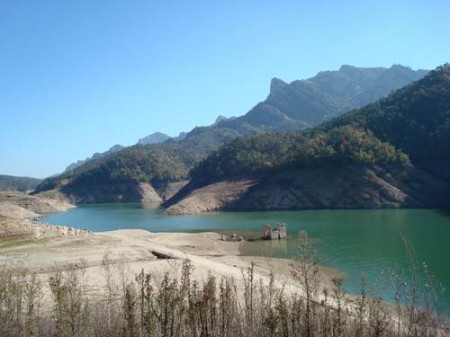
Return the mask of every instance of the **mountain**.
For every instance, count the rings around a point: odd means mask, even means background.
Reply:
[[[172,186],[182,186],[181,182],[189,176],[189,171],[202,159],[215,150],[221,145],[239,136],[237,131],[218,129],[208,133],[198,128],[191,132],[181,141],[169,140],[161,144],[135,145],[124,149],[116,153],[111,153],[96,159],[88,161],[70,171],[65,172],[59,176],[47,178],[36,188],[36,193],[46,193],[51,190],[55,190],[74,203],[125,202],[133,202],[140,201],[145,193],[150,194],[154,202],[158,201],[158,196],[171,196],[166,192],[170,190],[176,192]]]
[[[65,173],[71,172],[78,167],[90,161],[104,157],[114,153],[116,153],[124,149],[125,147],[121,145],[113,145],[108,151],[101,153],[95,153],[90,157],[87,158],[83,160],[78,160],[78,161],[67,166],[64,172]]]
[[[363,106],[391,93],[391,92],[423,77],[428,72],[424,70],[414,71],[407,67],[395,65],[389,68],[361,68],[345,65],[337,71],[324,71],[309,79],[294,81],[288,84],[277,78],[272,79],[269,95],[265,101],[258,104],[245,115],[231,121],[224,121],[219,125],[224,126],[228,125],[245,124],[249,127],[256,127],[268,131],[284,131],[302,129],[317,125],[325,120],[355,108]]]
[[[266,100],[258,104],[246,114],[240,117],[226,118],[220,116],[212,126],[197,127],[180,139],[171,139],[159,144],[138,144],[115,153],[108,153],[94,160],[86,161],[59,176],[47,179],[36,190],[41,192],[51,189],[59,189],[76,203],[95,202],[138,201],[141,197],[140,184],[147,184],[145,189],[154,188],[157,195],[171,183],[189,179],[191,170],[201,161],[220,147],[238,137],[274,132],[283,132],[304,129],[312,125],[316,125],[326,119],[342,113],[346,110],[371,102],[383,95],[423,76],[425,71],[414,71],[407,67],[395,66],[388,68],[358,68],[344,65],[339,71],[322,72],[308,80],[295,81],[289,84],[275,78],[271,81],[270,92]]]
[[[113,145],[109,150],[102,153],[95,153],[90,157],[83,160],[79,160],[67,166],[64,173],[72,172],[76,168],[92,160],[98,159],[120,151],[124,149],[125,147],[121,145]],[[137,144],[141,145],[156,144],[161,143],[172,138],[164,133],[156,132],[139,140]],[[186,133],[182,132],[179,136],[173,139],[181,140],[185,137]]]
[[[34,190],[39,184],[43,180],[41,179],[26,177],[20,177],[5,175],[0,175],[0,190],[13,190],[23,192]]]
[[[443,65],[418,82],[403,88],[386,98],[369,105],[363,109],[353,111],[325,123],[319,128],[324,131],[344,125],[353,124],[369,130],[379,138],[392,144],[403,151],[407,152],[413,161],[417,163],[424,163],[436,160],[450,159],[450,150],[448,145],[450,138],[450,67]]]
[[[192,180],[176,195],[164,204],[169,213],[175,214],[230,209],[236,210],[251,209],[363,208],[386,207],[450,207],[450,115],[450,66],[442,66],[422,79],[409,85],[378,101],[330,120],[311,130],[279,134],[256,135],[235,140],[223,146],[204,160],[191,172]]]
[[[428,70],[419,70],[415,71],[410,68],[399,65],[394,65],[389,68],[361,68],[345,65],[337,71],[324,71],[309,79],[293,81],[289,84],[275,77],[271,80],[269,96],[263,101],[259,103],[243,116],[227,118],[220,115],[212,126],[198,127],[188,133],[197,136],[203,133],[207,141],[211,138],[221,138],[221,134],[236,134],[236,136],[243,136],[255,133],[280,132],[285,132],[305,129],[319,124],[325,120],[375,101],[404,86],[423,77],[427,74]]]
[[[152,134],[145,137],[141,139],[139,139],[138,144],[141,145],[156,144],[164,142],[170,139],[171,137],[163,133],[159,132],[156,132]]]
[[[187,135],[189,133],[185,132],[180,132],[180,133],[177,137],[171,138],[176,141],[180,141],[184,139]]]

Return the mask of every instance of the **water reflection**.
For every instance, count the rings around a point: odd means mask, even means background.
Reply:
[[[282,239],[280,240],[263,240],[250,242],[246,242],[242,245],[241,250],[241,254],[244,255],[252,256],[254,255],[259,256],[281,258],[290,258],[291,254],[289,250],[288,241],[287,239]]]

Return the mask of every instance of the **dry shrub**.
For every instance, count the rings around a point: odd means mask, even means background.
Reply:
[[[243,288],[239,288],[235,279],[227,277],[217,278],[211,274],[203,283],[192,279],[193,266],[189,260],[182,261],[180,275],[171,276],[167,273],[161,277],[142,271],[133,277],[106,254],[103,260],[104,297],[90,304],[83,278],[84,263],[73,265],[50,276],[48,285],[51,292],[51,315],[41,310],[43,290],[35,275],[5,269],[0,276],[0,336],[39,336],[154,337],[188,337],[281,336],[285,337],[294,336],[321,337],[330,336],[363,337],[389,337],[448,336],[449,332],[430,305],[420,306],[421,288],[413,282],[414,289],[408,289],[399,277],[391,279],[398,296],[395,305],[385,305],[372,289],[366,290],[365,280],[361,280],[361,295],[352,301],[343,291],[342,280],[336,279],[331,290],[323,287],[306,233],[302,233],[299,242],[299,257],[292,265],[292,273],[301,290],[295,293],[277,282],[273,273],[267,278],[258,277],[253,263],[243,274]]]

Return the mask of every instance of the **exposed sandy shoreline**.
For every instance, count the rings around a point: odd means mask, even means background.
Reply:
[[[167,272],[170,277],[180,278],[183,261],[189,259],[193,267],[191,278],[197,280],[201,285],[211,275],[217,278],[233,278],[238,293],[244,290],[244,278],[250,267],[254,266],[254,279],[259,283],[269,285],[272,273],[275,278],[274,286],[279,289],[287,296],[296,294],[304,297],[304,290],[301,284],[292,274],[292,260],[255,256],[240,256],[242,245],[251,243],[223,241],[221,234],[208,232],[200,233],[154,233],[139,229],[129,229],[95,233],[68,227],[39,223],[34,218],[40,214],[66,210],[72,206],[62,201],[51,202],[45,199],[0,192],[0,272],[7,270],[35,273],[43,286],[43,303],[50,303],[49,277],[56,271],[69,271],[75,267],[83,272],[83,283],[89,297],[93,300],[104,301],[106,289],[106,277],[103,263],[106,255],[110,261],[117,281],[122,277],[125,282],[133,281],[136,275],[142,271],[151,274],[155,284],[160,284]],[[325,287],[331,290],[333,278],[342,278],[342,274],[333,268],[318,266],[321,281],[321,288]],[[346,295],[346,311],[357,312],[355,297]],[[320,302],[324,298],[320,289],[314,300]],[[170,255],[171,259],[159,259],[156,255]],[[328,298],[328,305],[336,307],[338,304]],[[392,306],[385,303],[384,308],[394,313]]]
[[[55,237],[81,235],[87,234],[87,231],[79,230],[73,228],[62,226],[55,226],[48,224],[38,224],[35,220],[42,215],[52,213],[65,211],[76,206],[70,204],[63,200],[59,200],[42,197],[32,196],[13,191],[0,191],[0,248],[6,244],[13,244],[14,241],[21,241],[48,238]]]
[[[106,253],[112,259],[118,262],[131,278],[143,269],[147,272],[151,272],[156,278],[161,277],[168,271],[172,276],[180,272],[181,264],[184,259],[189,259],[194,266],[193,277],[199,281],[203,281],[211,274],[218,278],[225,277],[233,277],[239,283],[242,279],[242,274],[255,262],[255,275],[268,283],[270,273],[273,272],[280,286],[285,285],[293,291],[301,291],[298,282],[293,279],[290,272],[289,260],[259,257],[239,256],[241,242],[226,242],[221,240],[221,235],[214,233],[197,233],[193,234],[179,233],[153,233],[143,230],[133,230],[129,229],[75,236],[57,237],[29,241],[24,244],[0,247],[0,268],[10,267],[14,269],[20,269],[24,268],[29,271],[38,273],[42,278],[46,278],[57,269],[67,269],[70,264],[80,264],[80,259],[85,260],[85,280],[89,290],[94,296],[103,290],[105,280],[103,274],[102,261]],[[332,277],[338,276],[338,272],[330,268],[320,268],[328,283]],[[175,259],[158,259],[153,255],[152,250],[169,255]]]
[[[133,229],[94,233],[71,228],[38,223],[31,219],[43,213],[67,210],[71,206],[63,201],[52,201],[18,194],[1,192],[0,197],[0,268],[26,269],[31,272],[37,272],[44,281],[55,269],[67,269],[72,264],[80,264],[80,260],[85,260],[85,281],[93,295],[102,290],[104,285],[102,262],[105,255],[118,262],[131,278],[143,269],[159,277],[168,272],[174,275],[179,272],[183,259],[189,259],[194,266],[193,277],[200,281],[204,280],[211,274],[217,277],[233,277],[237,282],[242,281],[242,274],[255,262],[255,275],[268,282],[270,273],[273,272],[279,285],[286,285],[294,291],[301,291],[297,282],[292,278],[290,260],[259,257],[240,256],[241,242],[230,242],[221,240],[221,235],[216,233],[153,233],[143,230]],[[332,268],[320,267],[327,285],[333,277],[340,276],[338,272]],[[173,259],[165,260],[156,258],[152,251],[170,255]]]

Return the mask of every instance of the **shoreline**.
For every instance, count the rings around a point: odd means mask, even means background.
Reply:
[[[189,233],[170,233],[160,232],[156,233],[138,229],[126,229],[103,232],[96,232],[36,238],[25,240],[24,244],[20,244],[21,240],[10,241],[10,245],[4,246],[0,245],[0,252],[2,256],[0,263],[0,268],[7,266],[15,267],[11,264],[20,261],[16,269],[24,269],[41,274],[49,274],[56,268],[60,268],[79,263],[80,259],[87,261],[86,270],[92,269],[93,274],[97,274],[105,255],[127,266],[131,272],[137,273],[143,268],[154,269],[158,274],[167,271],[171,264],[176,264],[185,259],[190,259],[197,270],[199,279],[203,279],[208,273],[227,277],[232,276],[240,279],[243,270],[248,269],[253,261],[261,271],[261,276],[267,277],[272,271],[284,279],[291,279],[290,265],[292,260],[279,258],[241,255],[241,248],[244,242],[234,242],[222,241],[221,234],[211,232]],[[319,266],[320,271],[329,285],[332,278],[342,275],[339,271],[329,267]],[[152,252],[156,252],[173,257],[167,260],[157,258]],[[36,226],[53,226],[38,224]]]
[[[16,192],[0,192],[0,270],[25,271],[38,274],[42,284],[47,283],[49,277],[57,270],[67,271],[76,266],[83,267],[86,284],[89,290],[90,296],[97,297],[103,293],[102,264],[106,256],[127,271],[127,275],[134,275],[144,270],[162,278],[164,274],[177,275],[180,271],[183,260],[189,259],[194,267],[193,278],[199,282],[205,281],[209,275],[235,279],[242,287],[243,275],[254,263],[256,277],[268,284],[271,272],[275,274],[278,286],[285,287],[293,292],[302,292],[300,285],[292,277],[290,265],[293,260],[241,255],[242,242],[223,241],[220,233],[207,232],[189,233],[168,233],[160,232],[156,233],[139,229],[126,229],[101,232],[93,232],[65,226],[58,226],[31,220],[46,214],[65,211],[74,207],[61,200],[54,200],[21,194]],[[340,274],[331,268],[321,267],[320,273],[324,275],[325,284],[329,285],[332,278]],[[173,257],[167,260],[157,258],[152,252]]]
[[[293,278],[291,271],[292,259],[242,255],[242,245],[252,243],[222,241],[221,232],[198,232],[194,233],[178,232],[154,232],[138,229],[125,229],[100,232],[94,232],[32,221],[28,218],[6,218],[0,216],[0,270],[11,267],[16,270],[27,270],[38,274],[43,283],[47,281],[49,276],[57,270],[69,270],[75,266],[81,266],[85,272],[86,283],[91,296],[97,297],[103,292],[102,261],[106,255],[133,276],[144,270],[162,278],[164,274],[179,275],[183,259],[189,259],[194,267],[193,278],[200,282],[205,281],[209,275],[236,279],[242,286],[243,274],[255,263],[256,277],[268,283],[271,272],[275,274],[278,286],[287,288],[289,292],[300,293],[304,292],[298,281]],[[327,266],[318,266],[323,283],[322,287],[332,288],[332,278],[342,278],[343,272]],[[6,225],[12,230],[19,229],[17,237],[11,236],[6,241],[1,239]],[[156,258],[152,251],[171,256],[175,259],[165,260]],[[352,302],[358,295],[345,294],[347,298]],[[385,302],[387,307],[392,306],[390,302]]]
[[[106,264],[114,280],[116,296],[122,292],[121,285],[133,283],[141,272],[150,275],[155,288],[161,284],[167,275],[172,280],[181,280],[183,263],[188,260],[192,267],[190,279],[200,285],[205,285],[212,275],[218,283],[227,280],[233,284],[236,298],[243,298],[251,269],[255,284],[267,287],[275,275],[273,285],[276,290],[285,294],[286,298],[305,297],[304,289],[300,281],[294,278],[291,272],[291,260],[285,259],[245,256],[240,255],[240,242],[222,242],[220,234],[211,232],[193,233],[155,233],[138,229],[129,229],[105,232],[91,233],[87,235],[56,237],[29,242],[25,245],[4,249],[0,248],[0,272],[7,274],[35,273],[42,290],[43,313],[54,304],[49,285],[49,280],[60,272],[68,277],[78,274],[87,299],[93,303],[101,305],[108,293],[108,280]],[[337,273],[331,273],[329,269],[318,268],[324,280],[318,288],[331,287],[332,279]],[[159,259],[153,252],[171,257],[171,259]],[[320,302],[323,298],[320,290],[313,301]],[[330,300],[328,305],[336,307],[336,303]]]

